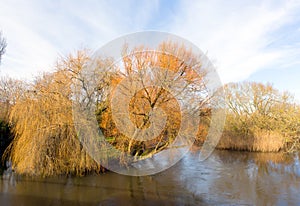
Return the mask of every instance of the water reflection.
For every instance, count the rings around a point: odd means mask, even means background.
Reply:
[[[0,197],[1,205],[33,205],[37,204],[60,205],[154,205],[152,204],[177,205],[236,204],[247,205],[296,205],[300,204],[300,199],[299,195],[300,187],[300,172],[299,155],[291,156],[283,154],[270,154],[224,151],[215,151],[211,157],[203,162],[198,162],[199,154],[196,150],[188,155],[181,161],[173,167],[161,173],[152,176],[142,177],[136,177],[124,176],[113,173],[108,173],[96,176],[60,178],[49,178],[45,179],[37,178],[19,178],[15,176],[5,176],[0,181]]]
[[[300,190],[299,167],[297,156],[295,157],[282,154],[268,154],[239,152],[217,151],[208,161],[203,164],[194,165],[197,157],[195,155],[189,156],[183,163],[183,168],[192,168],[190,174],[184,174],[185,169],[180,174],[186,178],[182,181],[185,182],[189,190],[199,195],[212,197],[213,199],[222,201],[225,200],[231,203],[262,205],[291,204],[295,205],[300,204],[300,198],[298,194]],[[199,172],[203,172],[201,179],[206,180],[201,182],[192,180],[189,176],[199,177]]]

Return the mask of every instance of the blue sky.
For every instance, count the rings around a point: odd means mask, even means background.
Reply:
[[[268,0],[254,1],[225,1],[221,0],[201,1],[110,1],[89,0],[85,1],[79,1],[63,0],[59,1],[45,0],[29,0],[25,1],[7,0],[0,0],[0,28],[8,43],[7,51],[0,66],[0,75],[7,75],[18,78],[30,79],[44,71],[51,71],[54,67],[56,61],[59,56],[64,56],[79,49],[86,48],[96,50],[107,42],[128,33],[147,30],[155,30],[173,33],[189,40],[205,52],[217,68],[223,83],[234,81],[253,80],[273,83],[279,90],[289,90],[300,101],[300,1],[272,1]]]

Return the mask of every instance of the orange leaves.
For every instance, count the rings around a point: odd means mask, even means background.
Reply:
[[[177,135],[181,124],[181,106],[179,101],[183,102],[185,98],[186,107],[194,105],[196,110],[200,108],[200,102],[197,106],[197,96],[206,89],[203,85],[206,73],[202,66],[200,58],[193,55],[192,50],[170,41],[168,42],[163,42],[158,46],[157,50],[150,50],[143,46],[137,47],[130,50],[128,45],[125,45],[122,52],[123,57],[121,62],[116,63],[118,67],[111,76],[110,83],[110,91],[107,103],[107,108],[104,112],[100,113],[98,118],[100,126],[109,137],[116,136],[115,140],[113,144],[125,151],[129,152],[133,150],[137,152],[140,149],[147,153],[152,152],[153,148],[145,148],[145,145],[151,145],[155,148],[159,147],[161,148],[165,147],[172,142]],[[145,130],[151,127],[150,117],[152,112],[157,108],[161,109],[161,113],[165,113],[167,121],[165,127],[151,142],[151,144],[138,142],[121,133],[115,134],[116,126],[112,117],[110,105],[110,101],[121,101],[116,103],[122,105],[128,103],[118,97],[112,98],[117,89],[121,90],[119,94],[124,94],[130,99],[128,107],[130,119],[137,129]]]

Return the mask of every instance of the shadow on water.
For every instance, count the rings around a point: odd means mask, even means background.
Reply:
[[[84,177],[54,178],[49,178],[45,179],[39,178],[18,177],[12,174],[3,176],[0,182],[0,200],[1,205],[115,205],[203,205],[211,204],[216,205],[220,204],[225,205],[296,205],[300,204],[300,199],[299,195],[300,187],[300,174],[299,155],[291,156],[279,153],[257,153],[222,151],[215,151],[210,158],[203,162],[198,162],[199,152],[197,151],[189,154],[173,167],[165,171],[155,175],[143,177],[135,177],[125,176],[110,172],[96,176],[92,175]]]

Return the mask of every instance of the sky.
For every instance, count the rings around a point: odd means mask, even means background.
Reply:
[[[45,71],[52,71],[58,58],[64,56],[81,49],[87,48],[95,51],[106,43],[123,35],[135,32],[152,30],[172,33],[191,41],[205,53],[215,66],[223,83],[234,82],[246,80],[272,83],[277,89],[290,91],[300,103],[300,1],[278,0],[241,1],[237,0],[225,1],[221,0],[199,1],[188,0],[176,1],[163,0],[159,1],[142,0],[130,1],[112,1],[90,0],[83,1],[65,0],[29,0],[25,1],[7,0],[0,0],[0,28],[8,44],[6,53],[3,57],[0,67],[0,76],[6,75],[21,79],[31,79]]]

